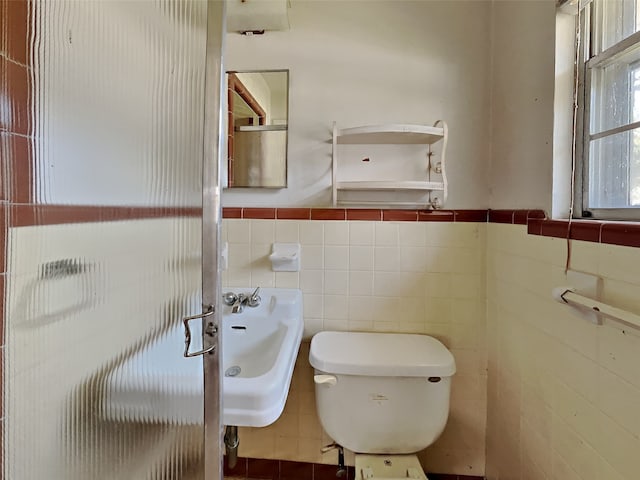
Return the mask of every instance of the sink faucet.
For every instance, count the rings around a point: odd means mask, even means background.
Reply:
[[[261,298],[259,295],[260,287],[257,287],[255,291],[251,295],[247,295],[243,293],[236,294],[232,292],[228,292],[223,295],[223,299],[224,303],[232,307],[232,313],[242,313],[244,307],[248,305],[250,307],[255,308],[260,304]]]

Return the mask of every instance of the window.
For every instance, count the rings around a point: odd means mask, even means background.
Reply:
[[[583,11],[581,22],[582,32],[580,78],[579,104],[582,136],[577,145],[579,157],[583,159],[583,167],[578,184],[582,185],[581,209],[584,217],[640,219],[640,0],[593,0]]]

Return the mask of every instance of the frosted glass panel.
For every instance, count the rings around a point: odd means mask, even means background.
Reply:
[[[640,121],[640,48],[633,48],[617,58],[615,62],[608,64],[601,68],[592,69],[592,96],[590,134],[594,134],[635,122]]]
[[[207,2],[198,0],[74,1],[34,0],[29,8],[28,63],[17,65],[28,73],[28,90],[24,106],[30,130],[23,136],[29,147],[29,171],[8,171],[17,198],[27,191],[29,200],[13,204],[8,228],[5,318],[4,404],[2,478],[14,480],[46,479],[51,480],[200,480],[204,478],[203,457],[202,387],[193,392],[180,390],[167,367],[167,375],[151,382],[144,379],[134,387],[148,395],[142,405],[128,402],[121,372],[123,365],[145,365],[149,347],[163,341],[181,325],[181,318],[202,311],[202,183],[204,128],[205,49],[207,38]],[[180,362],[202,362],[202,358],[183,358],[183,341],[176,337],[177,347],[163,360],[169,367]],[[14,28],[1,18],[3,31]]]
[[[35,3],[34,74],[37,115],[35,126],[37,165],[37,197],[40,202],[60,204],[141,205],[199,205],[201,201],[201,178],[202,120],[206,26],[206,2],[198,0],[143,1],[40,1]]]
[[[605,137],[591,142],[590,149],[589,194],[589,208],[622,208],[640,205],[640,129],[634,129],[629,131]]]
[[[595,0],[595,9],[598,28],[596,34],[599,38],[599,42],[600,46],[594,54],[599,53],[640,30],[640,0]]]

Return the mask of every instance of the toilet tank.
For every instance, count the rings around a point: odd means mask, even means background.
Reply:
[[[337,443],[357,453],[405,454],[420,451],[435,441],[443,431],[448,417],[451,377],[455,372],[455,361],[448,349],[435,338],[424,335],[350,332],[320,332],[312,338],[309,360],[315,370],[314,375],[317,412],[323,428]]]

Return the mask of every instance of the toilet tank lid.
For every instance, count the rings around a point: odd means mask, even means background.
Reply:
[[[327,373],[351,375],[375,376],[444,377],[452,376],[456,370],[454,358],[450,351],[438,340],[430,336],[414,334],[406,334],[322,331],[312,338],[309,358],[310,364],[316,369]]]

